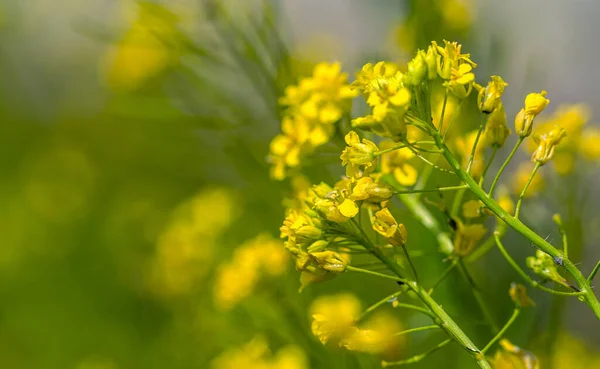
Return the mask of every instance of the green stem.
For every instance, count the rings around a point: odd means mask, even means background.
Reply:
[[[519,197],[519,199],[517,203],[514,217],[518,219],[522,202],[527,190],[531,183],[535,175],[541,166],[541,162],[537,161],[532,172],[521,193]],[[567,256],[565,253],[565,257]]]
[[[420,331],[423,331],[435,329],[439,329],[440,327],[437,325],[427,325],[429,326],[425,326],[404,330],[400,332],[395,333],[394,336],[398,336],[407,334]]]
[[[471,287],[472,292],[483,315],[491,329],[493,333],[498,332],[499,328],[496,323],[489,308],[484,300],[479,288],[469,273],[464,264],[460,259],[459,264],[460,268],[465,278]]]
[[[417,283],[419,283],[419,279],[418,274],[410,256],[406,248],[406,245],[401,245],[402,249],[408,261],[412,271],[415,279]]]
[[[451,271],[455,268],[458,263],[458,259],[454,259],[450,265],[440,276],[433,285],[427,292],[431,295],[435,289],[440,283],[444,281]]]
[[[468,188],[468,186],[464,185],[459,185],[461,186],[439,187],[441,188],[431,189],[422,189],[406,190],[394,191],[394,194],[413,194],[417,193],[434,192],[441,192],[459,190]]]
[[[600,268],[600,261],[598,261],[598,262],[592,271],[587,279],[588,283],[591,283],[596,274]]]
[[[469,186],[474,195],[480,199],[483,203],[503,221],[518,232],[524,236],[537,247],[551,256],[555,259],[560,258],[563,260],[563,267],[573,278],[577,283],[584,301],[591,309],[600,320],[600,303],[589,285],[589,283],[578,268],[574,265],[572,261],[564,257],[563,253],[557,249],[540,236],[525,225],[518,219],[509,214],[492,198],[481,189],[472,177],[463,171],[459,163],[442,141],[440,135],[434,132],[434,136],[439,148],[444,150],[444,157],[462,181]]]
[[[481,116],[480,124],[475,140],[474,144],[471,151],[466,170],[467,174],[470,174],[470,171],[472,166],[479,141],[488,116],[487,114]]]
[[[473,356],[481,368],[491,369],[490,365],[477,347],[446,312],[442,307],[435,302],[425,289],[413,281],[408,281],[404,283],[413,291],[429,309],[435,316],[441,327],[458,343]],[[403,271],[399,265],[393,260],[389,258],[367,240],[363,246],[373,252],[373,254],[389,267],[392,271],[402,279]]]
[[[443,142],[445,142],[446,138],[446,136],[450,130],[450,129],[455,121],[459,111],[462,105],[462,103],[464,100],[463,98],[457,105],[452,117],[446,130],[443,134],[442,141]]]
[[[445,90],[445,93],[442,108],[441,115],[439,123],[438,131],[441,132],[442,132],[443,125],[445,113],[448,97],[448,90]]]
[[[516,153],[518,149],[522,143],[524,139],[524,137],[520,137],[507,158],[504,162],[500,168],[493,181],[489,191],[488,193],[490,197],[493,196],[493,192],[497,184],[497,183],[506,167],[508,164],[512,159]]]
[[[494,338],[481,350],[482,354],[484,354],[499,340],[500,340],[506,331],[512,324],[516,319],[520,313],[520,309],[519,308],[515,308],[511,316],[507,322]]]
[[[394,362],[390,362],[384,361],[381,362],[382,367],[398,366],[410,364],[418,362],[422,360],[431,354],[435,352],[451,342],[451,339],[446,339],[448,340],[443,341],[431,349],[421,354],[410,357],[410,358]]]
[[[555,295],[568,296],[575,296],[582,295],[582,292],[567,292],[557,291],[546,287],[542,285],[530,278],[527,274],[515,261],[508,253],[503,245],[500,240],[497,232],[495,232],[494,235],[497,245],[500,251],[508,262],[519,275],[528,283],[533,287],[551,293]]]
[[[405,283],[406,281],[405,279],[390,275],[377,272],[365,269],[359,268],[349,265],[347,265],[346,268],[347,271],[351,271],[366,274],[396,281]]]
[[[358,320],[362,320],[367,316],[371,314],[376,309],[401,295],[404,291],[398,291],[380,300],[372,305],[364,311],[361,315]]]
[[[484,178],[488,171],[490,167],[494,160],[498,150],[498,146],[493,145],[492,152],[488,162],[486,165],[482,174],[479,181],[479,186],[482,187],[484,182]]]

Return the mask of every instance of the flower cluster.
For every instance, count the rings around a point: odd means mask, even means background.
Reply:
[[[335,131],[335,123],[341,119],[344,113],[349,111],[351,106],[351,99],[357,95],[347,83],[347,75],[341,72],[341,67],[339,63],[321,63],[315,66],[312,76],[302,79],[299,84],[287,87],[285,91],[285,96],[280,99],[280,104],[287,107],[282,122],[282,134],[276,136],[272,141],[270,147],[269,160],[271,164],[271,177],[278,180],[284,179],[288,174],[289,170],[298,167],[301,163],[302,158],[312,153],[314,149],[328,142]]]
[[[265,234],[261,234],[247,241],[235,249],[232,260],[220,266],[218,270],[214,287],[214,297],[216,305],[223,310],[228,310],[253,293],[254,288],[263,277],[276,277],[282,275],[286,270],[289,260],[289,256],[282,247],[281,242]]]

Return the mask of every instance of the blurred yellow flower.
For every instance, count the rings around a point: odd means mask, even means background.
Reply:
[[[173,212],[171,220],[158,238],[155,256],[151,263],[150,285],[157,294],[167,296],[189,293],[196,284],[204,277],[213,258],[213,244],[234,218],[234,205],[235,199],[232,193],[224,189],[216,188],[205,190],[177,207]]]
[[[278,180],[282,180],[288,176],[290,170],[300,166],[303,158],[313,153],[316,148],[328,142],[334,131],[334,123],[340,119],[344,113],[350,110],[352,98],[357,95],[356,91],[351,90],[347,82],[347,75],[341,72],[341,65],[337,63],[320,63],[315,66],[312,76],[300,80],[298,84],[289,86],[285,89],[285,95],[279,99],[279,103],[287,107],[282,122],[282,133],[276,136],[271,143],[268,159],[271,164],[271,178]]]
[[[525,186],[532,172],[533,168],[533,164],[528,162],[524,162],[519,164],[519,165],[513,176],[512,191],[516,194],[520,194]],[[526,193],[524,198],[529,198],[536,195],[543,189],[544,185],[544,180],[541,171],[538,171],[532,180]]]
[[[457,137],[454,141],[454,145],[458,154],[462,159],[462,163],[465,168],[468,164],[477,136],[478,131],[474,130],[461,137]],[[474,178],[480,177],[483,172],[485,164],[484,151],[485,153],[485,144],[484,140],[480,139],[474,152],[474,157],[470,172]]]
[[[265,276],[275,277],[283,274],[287,268],[289,257],[281,242],[265,234],[261,234],[245,242],[234,250],[232,260],[221,265],[218,270],[214,287],[214,297],[216,305],[223,310],[229,310],[238,304],[254,292],[254,286]]]
[[[225,351],[212,361],[211,367],[215,369],[308,369],[308,361],[303,351],[298,347],[294,345],[289,345],[282,347],[274,356],[272,353],[264,337],[260,336],[255,336],[251,341],[239,347],[231,348]]]
[[[418,174],[417,170],[411,162],[415,155],[409,148],[401,148],[381,155],[381,172],[385,174],[392,173],[396,181],[403,186],[411,186],[415,184],[417,180]],[[382,141],[380,144],[380,150],[385,150],[393,147],[394,143],[390,141]]]
[[[353,332],[356,321],[360,315],[361,311],[361,305],[359,300],[353,295],[346,293],[335,295],[318,297],[312,304],[310,310],[313,321],[311,327],[313,333],[324,344],[329,342],[337,344],[349,334]]]
[[[454,253],[459,256],[462,257],[468,256],[473,250],[477,244],[483,237],[487,231],[484,225],[480,224],[465,224],[461,221],[457,219],[457,227],[454,239]]]
[[[141,86],[147,81],[163,72],[175,59],[177,55],[177,41],[179,36],[177,28],[178,16],[164,6],[147,2],[137,2],[137,18],[119,42],[113,46],[108,54],[106,76],[109,86],[118,90],[131,91]]]
[[[500,341],[502,348],[498,350],[490,361],[494,369],[540,369],[539,361],[532,353],[515,346],[505,339]]]
[[[341,346],[349,350],[374,354],[396,354],[402,342],[402,337],[394,335],[403,329],[397,319],[393,316],[386,313],[380,313],[375,315],[359,328],[355,328],[340,342]]]

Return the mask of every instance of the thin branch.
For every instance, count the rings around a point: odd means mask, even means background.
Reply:
[[[410,357],[410,358],[394,362],[390,362],[384,361],[381,362],[382,367],[398,366],[415,363],[420,361],[424,359],[429,355],[435,352],[451,342],[451,339],[447,339],[437,345],[431,349],[421,354]]]

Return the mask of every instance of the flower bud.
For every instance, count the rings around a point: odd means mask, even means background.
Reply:
[[[317,240],[310,245],[307,250],[309,253],[313,253],[317,252],[322,251],[328,246],[329,242],[324,240]]]
[[[544,89],[541,93],[531,93],[526,96],[525,103],[525,111],[527,115],[537,116],[543,111],[550,101],[550,100],[544,97],[548,94]]]
[[[316,260],[319,267],[325,270],[332,272],[338,272],[336,273],[344,272],[349,261],[347,257],[345,258],[340,254],[336,252],[332,251],[323,251],[317,252],[311,254]]]
[[[430,81],[431,80],[435,79],[437,76],[437,53],[434,47],[430,45],[428,49],[425,57],[425,61],[427,66],[427,77]]]
[[[564,286],[568,286],[567,281],[561,276],[556,267],[554,260],[551,256],[540,250],[536,250],[535,256],[530,256],[526,258],[526,263],[529,268],[536,274],[544,279],[553,281],[560,284]]]
[[[375,216],[371,219],[373,228],[377,232],[386,238],[387,241],[394,246],[401,246],[405,244],[407,239],[407,234],[405,226],[398,223],[388,209],[385,208],[375,213]]]
[[[556,147],[566,135],[566,131],[561,127],[555,126],[552,130],[547,133],[542,135],[538,135],[534,136],[534,140],[539,146],[534,152],[532,156],[532,162],[538,162],[542,165],[546,164],[553,156],[555,151]]]
[[[506,114],[502,103],[500,102],[498,107],[494,109],[488,117],[488,119],[485,131],[485,136],[487,141],[490,146],[495,147],[502,147],[506,141],[511,132],[506,123]]]
[[[421,84],[426,78],[428,74],[428,66],[425,59],[426,55],[424,51],[419,50],[416,55],[412,60],[408,62],[408,71],[403,77],[402,82],[407,86],[417,86]]]
[[[302,226],[296,231],[296,235],[302,238],[310,240],[316,240],[320,238],[322,233],[321,230],[313,226]]]
[[[501,99],[504,89],[508,84],[503,81],[501,77],[497,76],[492,76],[490,81],[486,87],[479,90],[478,100],[478,104],[479,110],[483,113],[489,114],[499,107],[502,104]]]
[[[532,132],[533,126],[533,119],[526,115],[525,109],[521,109],[515,118],[515,132],[522,138],[530,136]]]

